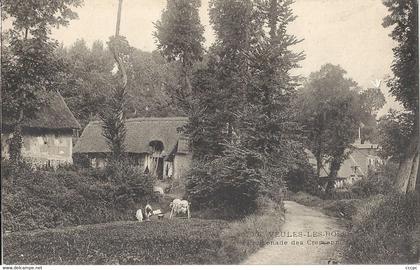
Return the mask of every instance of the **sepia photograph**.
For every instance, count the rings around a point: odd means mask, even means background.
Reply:
[[[420,263],[419,88],[418,0],[1,0],[1,269],[17,270],[126,268],[135,264],[140,267],[163,265],[169,268],[182,265],[274,266],[326,267],[332,269],[386,265],[406,270],[416,270]]]

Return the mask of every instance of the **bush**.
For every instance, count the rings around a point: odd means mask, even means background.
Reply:
[[[356,264],[403,264],[416,263],[418,259],[419,250],[415,243],[416,240],[412,232],[418,226],[420,215],[419,211],[420,207],[420,199],[418,195],[414,194],[403,195],[401,194],[390,194],[386,196],[380,195],[369,199],[361,206],[353,217],[351,230],[345,240],[347,249],[344,255],[347,263]]]
[[[224,215],[234,218],[242,217],[255,211],[257,207],[256,201],[260,193],[261,175],[255,170],[246,168],[246,164],[240,160],[232,159],[228,157],[223,157],[208,163],[195,166],[187,177],[188,181],[186,186],[188,199],[192,202],[192,206],[199,209],[212,208],[224,209],[227,213]]]
[[[396,175],[398,171],[398,165],[390,161],[380,167],[375,171],[370,171],[366,177],[358,181],[351,187],[351,191],[357,196],[362,197],[368,197],[374,195],[381,194],[385,195],[393,191],[393,187],[395,186],[395,181]]]
[[[187,182],[186,189],[188,198],[196,209],[223,209],[225,218],[241,218],[253,213],[257,210],[258,206],[257,200],[261,197],[266,197],[278,203],[282,201],[285,188],[283,180],[283,171],[279,168],[272,168],[275,166],[269,166],[264,163],[260,154],[249,150],[230,147],[224,152],[225,156],[217,158],[211,161],[195,164],[187,177]]]
[[[317,178],[313,171],[313,169],[308,163],[307,166],[303,166],[299,168],[294,169],[288,172],[285,178],[288,190],[295,192],[303,191],[313,195],[319,194],[319,190],[317,182]]]
[[[15,231],[39,229],[106,222],[114,220],[134,219],[137,205],[145,202],[152,194],[152,182],[148,177],[138,173],[131,168],[118,167],[120,177],[126,174],[126,179],[92,177],[92,171],[76,171],[61,169],[54,171],[33,170],[30,165],[24,163],[16,165],[2,162],[3,187],[2,192],[3,202],[4,230]],[[95,172],[96,176],[102,174]],[[116,174],[110,176],[116,177]]]

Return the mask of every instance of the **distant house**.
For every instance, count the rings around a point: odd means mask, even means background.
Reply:
[[[126,138],[125,142],[127,155],[133,164],[141,167],[145,172],[156,176],[159,178],[181,178],[189,168],[191,163],[191,153],[189,150],[187,139],[178,130],[186,124],[188,119],[184,117],[168,117],[166,118],[134,118],[126,120]],[[101,121],[92,121],[87,125],[75,146],[74,155],[86,155],[88,158],[92,167],[99,168],[103,168],[106,164],[111,152],[102,133]]]
[[[23,121],[23,140],[22,155],[24,159],[38,166],[50,166],[55,167],[60,164],[72,164],[73,136],[81,128],[80,125],[66,104],[63,98],[58,92],[50,93],[48,105],[42,107],[35,113],[33,117]],[[2,152],[2,158],[9,159],[9,145],[8,140],[11,136],[12,123],[10,119],[4,118],[2,120],[1,140]]]
[[[384,162],[378,155],[379,148],[377,144],[373,144],[368,141],[361,143],[360,138],[352,144],[351,149],[348,149],[349,153],[348,157],[342,164],[337,174],[338,181],[336,181],[335,187],[340,188],[346,185],[351,185],[356,181],[367,175],[369,171],[374,171]],[[321,170],[320,177],[327,177],[329,173],[329,164],[325,164]]]

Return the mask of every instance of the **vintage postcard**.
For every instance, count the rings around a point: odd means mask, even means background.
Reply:
[[[2,269],[120,268],[132,266],[171,265],[220,265],[281,267],[367,267],[384,264],[397,269],[416,270],[420,257],[418,0],[12,0],[1,0],[1,175]]]

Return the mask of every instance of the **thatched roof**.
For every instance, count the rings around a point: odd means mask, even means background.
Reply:
[[[81,127],[79,123],[76,119],[73,114],[68,107],[62,96],[57,92],[51,92],[48,98],[49,102],[46,106],[42,106],[31,118],[24,119],[22,126],[26,128],[51,129],[80,129]],[[13,123],[11,120],[4,116],[2,120],[2,125],[7,126],[11,125]]]
[[[126,152],[131,153],[149,153],[150,151],[149,143],[152,141],[161,141],[163,144],[165,153],[168,154],[176,147],[179,140],[184,137],[177,129],[183,126],[187,123],[188,118],[184,117],[168,117],[166,118],[134,118],[126,120],[126,138],[125,142],[126,148]],[[109,153],[110,151],[105,139],[102,134],[102,121],[91,121],[85,128],[81,136],[77,142],[74,149],[73,153]]]

